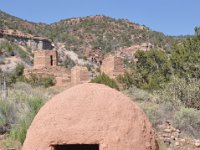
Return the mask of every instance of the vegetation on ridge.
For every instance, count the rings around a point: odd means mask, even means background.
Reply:
[[[57,42],[64,42],[66,46],[66,49],[75,51],[80,55],[85,48],[92,48],[92,50],[99,49],[104,53],[108,53],[109,52],[114,51],[119,48],[128,47],[132,45],[139,44],[146,42],[149,42],[156,46],[164,49],[169,50],[174,42],[178,40],[171,37],[166,36],[162,33],[157,32],[153,31],[146,27],[136,24],[124,19],[114,19],[109,17],[103,16],[99,16],[76,18],[66,19],[49,25],[41,23],[34,23],[11,16],[1,11],[0,12],[0,17],[2,18],[0,21],[0,28],[7,28],[17,30],[35,35],[45,36]]]

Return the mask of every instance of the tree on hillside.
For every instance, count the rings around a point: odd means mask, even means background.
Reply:
[[[198,37],[200,34],[200,26],[196,26],[194,30],[195,30],[195,33]]]
[[[136,64],[136,69],[142,78],[143,82],[143,84],[138,86],[147,89],[154,89],[159,88],[162,83],[169,81],[171,73],[171,66],[170,62],[166,53],[158,49],[157,49],[146,52],[142,51],[138,51],[135,56],[138,60]]]
[[[197,35],[197,36],[192,37],[187,39],[183,44],[176,45],[173,49],[171,55],[171,61],[174,74],[181,78],[185,78],[188,79],[193,78],[200,79],[200,40],[200,36]]]

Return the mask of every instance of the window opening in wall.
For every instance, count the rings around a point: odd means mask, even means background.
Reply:
[[[50,65],[53,66],[53,56],[51,54],[50,59]]]

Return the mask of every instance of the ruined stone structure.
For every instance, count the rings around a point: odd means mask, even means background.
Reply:
[[[57,66],[57,51],[55,50],[48,51],[46,50],[38,50],[34,52],[34,69],[38,69],[46,67],[53,67]]]
[[[131,100],[126,96],[119,92],[104,85],[98,84],[86,83],[71,88],[55,96],[41,108],[38,114],[37,114],[28,130],[22,150],[158,150],[158,147],[156,143],[154,131],[148,119],[141,109]]]
[[[42,76],[51,76],[55,77],[56,82],[56,86],[65,87],[70,87],[74,85],[84,83],[89,81],[90,80],[89,75],[89,73],[86,67],[75,66],[75,67],[70,70],[70,69],[61,66],[57,66],[57,51],[55,50],[36,50],[38,51],[34,51],[34,65],[32,69],[25,69],[24,72],[24,76],[28,78],[32,75],[34,74]]]
[[[24,76],[28,78],[30,78],[31,75],[37,75],[45,77],[47,76],[51,76],[55,77],[56,85],[56,86],[63,87],[70,87],[71,85],[71,73],[70,69],[64,68],[66,67],[57,66],[54,66],[50,67],[37,68],[36,70],[36,68],[30,69],[24,69]]]
[[[6,30],[0,29],[0,38],[4,38],[10,41],[23,46],[28,46],[32,48],[34,50],[38,49],[43,50],[41,49],[46,50],[50,50],[54,48],[54,46],[51,40],[49,40],[49,39],[37,36],[35,36],[28,34],[23,33],[19,31],[10,30]]]
[[[90,78],[89,80],[89,73],[87,67],[84,67],[76,66],[72,68],[71,71],[71,81],[72,85],[75,85],[87,82],[89,82]]]
[[[109,77],[114,78],[119,75],[123,75],[125,71],[125,68],[123,60],[121,57],[113,56],[111,55],[107,57],[102,61],[101,72],[107,74]]]

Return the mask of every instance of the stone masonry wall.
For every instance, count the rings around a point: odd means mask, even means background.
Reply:
[[[71,81],[72,85],[74,85],[84,83],[89,81],[89,73],[86,67],[84,67],[76,66],[72,68],[71,71]]]
[[[114,78],[119,75],[125,74],[124,73],[124,66],[123,59],[121,57],[113,56],[109,56],[107,57],[102,61],[101,72],[103,72],[109,76],[109,77]]]
[[[24,76],[28,78],[35,74],[37,75],[44,76],[51,76],[55,77],[56,82],[56,86],[65,87],[70,87],[74,85],[84,83],[89,81],[89,73],[86,67],[74,66],[71,70],[64,67],[58,66],[57,65],[57,51],[55,50],[38,50],[34,52],[34,64],[33,69],[25,69],[24,72]]]
[[[107,74],[108,76],[113,78],[114,63],[114,57],[112,56],[108,56],[110,57],[107,57],[102,61],[101,72]]]
[[[39,69],[44,67],[48,67],[57,66],[57,51],[53,50],[49,51],[45,50],[38,50],[34,52],[34,69]]]
[[[121,57],[115,57],[114,60],[114,73],[113,74],[114,76],[123,75],[125,71],[125,68],[123,60]]]
[[[51,76],[55,77],[56,82],[56,86],[60,87],[64,86],[65,87],[70,87],[71,83],[71,70],[64,67],[58,66],[53,66],[51,67],[47,67],[35,69],[34,68],[32,69],[25,69],[24,72],[24,76],[28,78],[32,75],[36,75],[34,74],[41,76]]]

